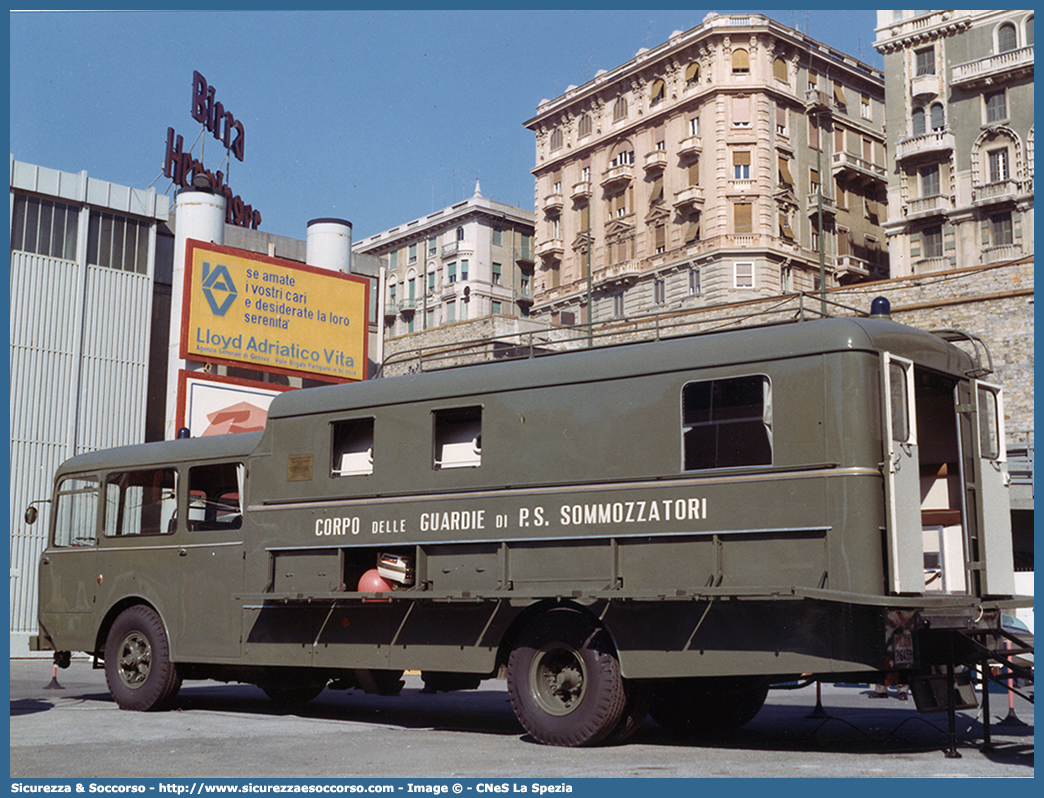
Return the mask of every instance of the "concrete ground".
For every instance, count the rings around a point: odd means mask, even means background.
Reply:
[[[980,751],[983,727],[975,711],[958,713],[959,759],[946,758],[946,714],[918,715],[911,700],[871,699],[868,685],[822,686],[823,717],[812,717],[816,699],[813,686],[794,691],[773,690],[759,715],[740,731],[699,743],[673,740],[650,719],[623,745],[573,750],[536,745],[522,730],[512,712],[503,681],[487,681],[476,691],[425,694],[418,676],[410,674],[401,697],[385,697],[328,690],[308,706],[290,709],[271,703],[257,687],[192,681],[182,688],[175,711],[138,714],[117,709],[106,689],[103,673],[81,659],[57,675],[63,689],[48,689],[52,665],[39,659],[11,661],[11,778],[73,777],[84,778],[249,778],[286,777],[580,779],[594,776],[607,778],[694,777],[1033,777],[1033,706],[1016,697],[1012,724],[994,725],[992,749]],[[1008,716],[1007,695],[991,694],[994,724]]]

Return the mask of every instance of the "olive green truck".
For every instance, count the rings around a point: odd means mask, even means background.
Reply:
[[[327,688],[395,694],[405,669],[420,671],[430,689],[465,689],[504,676],[512,705],[525,731],[543,744],[578,745],[624,740],[650,715],[677,732],[718,732],[752,720],[772,685],[818,680],[910,683],[921,709],[952,709],[960,698],[954,671],[997,654],[1000,610],[1029,603],[1014,594],[1001,393],[974,352],[940,335],[910,329],[884,317],[809,321],[607,347],[284,393],[272,401],[264,433],[177,440],[82,454],[67,461],[56,474],[47,548],[41,560],[38,650],[53,649],[61,665],[77,650],[94,656],[119,707],[144,711],[171,705],[183,678],[257,683],[274,701],[308,701]]]

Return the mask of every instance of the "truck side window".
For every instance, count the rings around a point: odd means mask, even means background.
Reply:
[[[435,470],[468,467],[477,467],[481,465],[481,407],[469,407],[434,411],[433,416],[434,455],[433,466]]]
[[[742,466],[770,465],[772,461],[772,429],[771,386],[768,378],[761,375],[687,383],[682,390],[682,428],[685,471]]]
[[[72,547],[95,546],[98,540],[97,527],[97,518],[99,483],[96,477],[64,478],[58,486],[55,498],[55,525],[53,546],[58,547]]]
[[[332,448],[333,458],[331,468],[332,475],[336,477],[373,474],[374,418],[362,418],[333,422],[332,427]]]
[[[189,471],[189,487],[187,521],[189,530],[206,530],[237,529],[242,526],[240,475],[243,465],[236,463],[225,463],[212,465],[192,467]]]
[[[172,467],[146,470],[111,473],[106,477],[104,530],[106,537],[166,534],[174,531],[177,496],[177,472]]]

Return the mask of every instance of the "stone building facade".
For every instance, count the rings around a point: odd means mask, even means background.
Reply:
[[[527,317],[533,301],[532,267],[533,212],[483,198],[478,183],[472,198],[353,243],[353,256],[376,256],[386,263],[387,276],[382,295],[374,297],[382,315],[385,335],[391,338],[483,316],[496,315]]]
[[[675,34],[665,43],[538,106],[537,115],[525,123],[535,134],[536,273],[533,315],[564,323],[586,321],[589,293],[594,322],[674,308],[697,307],[820,288],[820,242],[827,287],[888,276],[883,228],[886,176],[884,138],[884,81],[882,72],[760,15],[710,15],[697,28]]]
[[[887,237],[893,275],[899,276],[1014,259],[1033,254],[1034,90],[1034,15],[1032,11],[879,11],[875,47],[884,55],[888,149],[896,166],[889,170]]]

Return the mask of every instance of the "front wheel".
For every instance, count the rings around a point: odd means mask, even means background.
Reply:
[[[619,663],[608,634],[589,617],[573,610],[555,609],[540,615],[523,628],[509,657],[507,673],[508,692],[515,713],[525,730],[540,743],[562,746],[583,746],[599,742],[616,728],[624,712],[626,699]]]
[[[137,605],[127,609],[117,617],[107,636],[104,654],[106,681],[111,694],[121,709],[144,711],[167,708],[180,688],[181,680],[175,665],[171,660],[169,644],[162,620],[154,610],[144,605]]]

